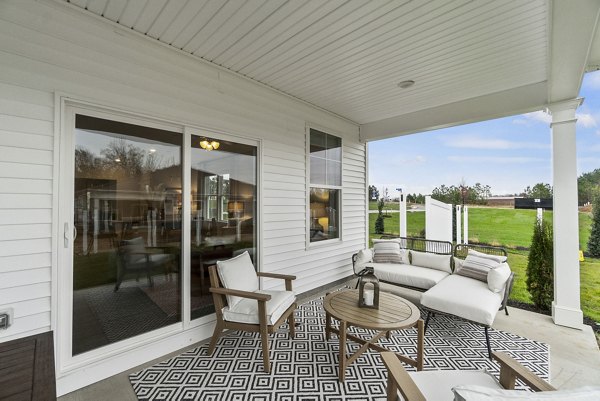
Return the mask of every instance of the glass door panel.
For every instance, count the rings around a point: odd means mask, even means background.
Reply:
[[[74,223],[76,232],[73,249],[73,287],[72,354],[76,355],[181,321],[181,273],[182,134],[82,115],[75,115]]]
[[[200,143],[204,138],[192,135],[191,142],[191,244],[190,248],[191,272],[191,320],[214,312],[214,307],[209,289],[208,266],[215,264],[217,260],[224,260],[248,251],[255,261],[257,216],[256,178],[257,168],[257,147],[221,140],[218,150],[207,151],[201,148]]]

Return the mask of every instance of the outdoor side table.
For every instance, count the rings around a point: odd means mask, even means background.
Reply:
[[[412,303],[398,296],[388,293],[380,293],[379,309],[361,308],[358,305],[359,290],[344,290],[328,294],[323,301],[323,305],[326,312],[326,319],[325,334],[328,341],[332,332],[339,336],[339,381],[344,381],[346,367],[352,363],[369,348],[382,352],[389,350],[377,344],[378,340],[385,335],[389,338],[390,331],[404,329],[417,326],[417,356],[415,360],[403,355],[395,353],[399,360],[417,368],[420,372],[423,368],[424,330],[424,323],[421,318],[419,309]],[[352,326],[359,327],[370,330],[377,332],[369,341],[348,333],[348,328]],[[346,342],[347,339],[363,345],[352,355],[346,356]],[[331,326],[332,318],[339,320],[339,329]]]

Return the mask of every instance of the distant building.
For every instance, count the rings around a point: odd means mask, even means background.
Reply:
[[[487,199],[487,203],[486,204],[487,206],[498,207],[514,207],[515,205],[515,197],[513,196],[492,196]]]

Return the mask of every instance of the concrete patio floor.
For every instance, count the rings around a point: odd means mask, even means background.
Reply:
[[[560,389],[567,389],[587,385],[600,385],[600,350],[591,326],[584,326],[584,330],[578,330],[555,325],[549,316],[509,307],[509,317],[502,313],[498,313],[493,328],[513,333],[534,340],[540,341],[550,345],[550,360],[551,382],[554,386]],[[58,401],[102,401],[106,400],[135,401],[137,399],[128,378],[129,374],[140,370],[179,354],[186,350],[197,347],[199,343],[189,347],[139,366],[61,397]],[[416,294],[397,287],[383,284],[381,289],[401,295],[414,302]],[[300,304],[341,286],[337,284],[324,290],[319,290],[304,294],[299,299]],[[349,280],[346,285],[354,286],[356,280]]]

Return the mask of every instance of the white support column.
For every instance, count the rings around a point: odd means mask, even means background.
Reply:
[[[462,209],[461,205],[457,205],[455,206],[456,212],[456,244],[461,244],[462,242],[461,233],[462,235],[462,227],[461,223],[462,215]]]
[[[580,306],[580,279],[578,221],[577,157],[576,152],[576,123],[575,112],[583,99],[576,99],[550,105],[548,110],[552,117],[551,129],[552,137],[553,206],[554,262],[554,300],[552,306],[552,314],[554,322],[559,325],[576,328],[582,328],[583,316]]]

